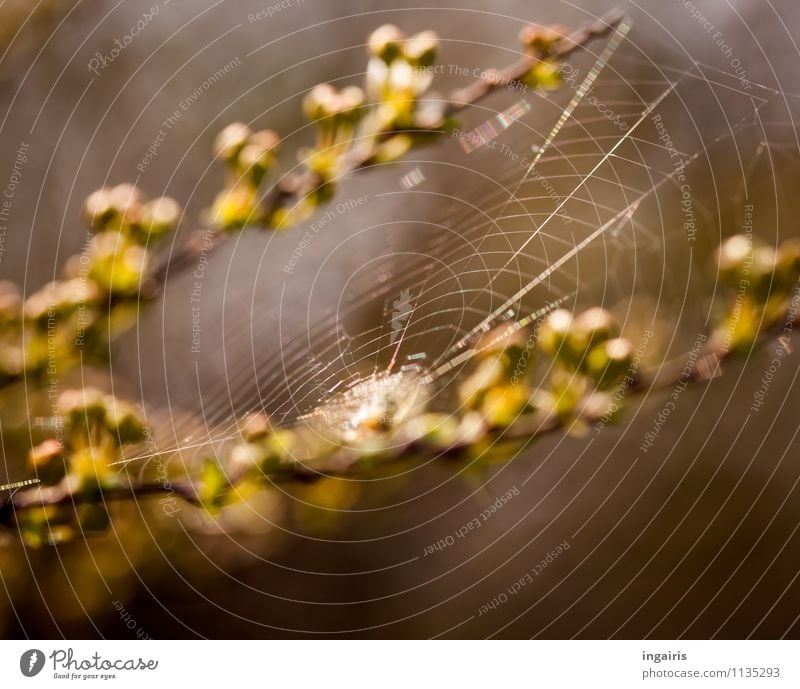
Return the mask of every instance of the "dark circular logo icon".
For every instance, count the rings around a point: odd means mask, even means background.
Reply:
[[[20,660],[20,669],[23,675],[27,677],[32,677],[38,674],[43,669],[45,662],[45,655],[41,650],[35,649],[31,649],[22,653]]]

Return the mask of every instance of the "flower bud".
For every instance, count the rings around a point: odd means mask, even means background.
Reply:
[[[28,454],[28,465],[39,480],[46,484],[55,484],[66,474],[66,466],[64,462],[65,454],[64,444],[55,439],[49,439],[31,448]]]
[[[90,280],[79,278],[74,278],[66,281],[56,281],[49,283],[27,298],[24,303],[23,312],[25,320],[42,327],[72,314],[78,307],[96,302],[100,295],[96,285]]]
[[[573,320],[572,316],[569,311],[562,309],[557,309],[550,314],[544,322],[540,332],[539,343],[542,350],[549,356],[554,358],[570,354],[568,340],[571,331]]]
[[[482,415],[474,411],[464,414],[459,423],[457,436],[457,442],[462,445],[471,445],[481,440],[486,434],[488,427]]]
[[[279,472],[290,464],[292,460],[292,451],[297,442],[296,434],[290,429],[273,429],[264,430],[264,423],[270,424],[265,414],[258,413],[249,416],[242,427],[242,431],[246,438],[246,442],[238,444],[232,448],[229,457],[233,473],[242,473],[246,471],[256,469],[263,474]]]
[[[519,39],[527,53],[541,59],[547,57],[551,52],[556,43],[557,43],[570,33],[567,28],[561,25],[542,26],[530,25],[523,28],[520,32]]]
[[[558,62],[551,60],[540,60],[533,65],[521,79],[524,84],[532,88],[540,88],[546,91],[556,90],[561,88],[563,81],[561,70],[561,66]]]
[[[247,442],[235,445],[230,451],[229,458],[231,472],[234,477],[259,466],[268,458],[268,450],[264,443],[258,442]]]
[[[15,283],[4,280],[0,280],[0,327],[18,321],[22,314],[22,300],[19,287]]]
[[[65,391],[58,399],[58,411],[68,429],[73,431],[86,432],[96,425],[103,422],[106,412],[106,397],[98,390],[94,388],[85,388],[78,390],[74,389]]]
[[[215,139],[213,146],[213,153],[217,158],[226,162],[232,162],[236,160],[240,152],[247,142],[252,133],[249,127],[245,123],[237,122],[229,125],[220,132]]]
[[[363,106],[365,102],[365,95],[361,88],[354,86],[347,86],[340,93],[339,114],[346,120],[352,123],[357,122],[361,117],[363,113]]]
[[[428,130],[440,129],[445,125],[446,113],[446,105],[444,101],[436,98],[422,98],[417,103],[413,117],[415,127],[419,129]]]
[[[223,505],[227,497],[230,484],[224,472],[216,460],[209,457],[204,459],[200,476],[200,485],[198,493],[201,502],[206,509],[210,511],[214,511]]]
[[[84,200],[81,212],[84,222],[92,229],[96,231],[102,231],[106,228],[115,214],[115,210],[112,201],[111,188],[104,187],[93,192]]]
[[[91,280],[78,277],[69,280],[53,283],[56,287],[56,292],[63,311],[71,313],[74,309],[96,304],[99,300],[101,296],[100,292],[96,284]]]
[[[65,277],[69,279],[78,278],[86,272],[84,266],[86,258],[82,252],[81,254],[75,254],[67,258],[63,265],[62,272]]]
[[[112,210],[112,217],[106,226],[108,229],[123,230],[129,226],[138,222],[140,218],[141,208],[144,201],[144,196],[140,189],[131,184],[124,183],[111,188],[109,192],[109,200]]]
[[[260,130],[251,135],[247,143],[257,145],[268,151],[273,153],[277,152],[280,142],[280,137],[274,130],[266,129],[264,130]]]
[[[306,116],[310,121],[318,121],[333,117],[333,121],[327,124],[334,126],[342,122],[354,122],[358,120],[361,114],[361,109],[364,103],[364,92],[356,86],[349,86],[338,92],[331,84],[319,84],[308,93],[303,102],[303,109]]]
[[[70,471],[66,479],[72,486],[73,490],[92,492],[101,489],[108,488],[118,483],[119,477],[110,465],[117,455],[109,452],[109,448],[104,445],[84,441],[78,448],[74,449],[70,457]],[[86,432],[85,426],[82,432]]]
[[[120,445],[143,441],[146,436],[146,427],[137,408],[129,403],[119,400],[112,396],[106,396],[105,403],[104,425]]]
[[[512,350],[518,351],[525,347],[525,331],[521,329],[514,330],[509,325],[505,324],[494,327],[482,335],[475,346],[475,348],[482,356],[495,355],[499,355]]]
[[[404,42],[402,49],[403,55],[412,67],[423,68],[428,67],[432,65],[436,57],[439,45],[438,35],[432,30],[417,33]]]
[[[338,99],[338,95],[336,89],[329,84],[323,83],[315,86],[305,97],[303,101],[303,110],[304,114],[309,121],[318,121],[330,116],[335,111]]]
[[[89,248],[89,275],[103,289],[110,293],[128,296],[136,294],[139,290],[147,268],[147,252],[141,247],[133,243],[120,233],[106,230],[93,238]]]
[[[574,319],[569,337],[571,348],[583,358],[594,346],[617,335],[617,330],[612,317],[610,313],[604,309],[597,307],[586,310]]]
[[[469,408],[475,408],[481,401],[486,392],[503,381],[505,368],[498,357],[488,357],[479,363],[475,371],[460,384],[458,391],[461,403]]]
[[[617,384],[625,375],[630,368],[633,356],[633,344],[625,338],[617,338],[600,343],[589,352],[586,364],[588,371],[596,380],[600,388],[608,388]]]
[[[581,405],[580,412],[580,416],[586,420],[595,421],[606,417],[605,421],[613,421],[619,408],[615,408],[614,397],[607,392],[595,391],[584,398]]]
[[[451,415],[433,412],[427,412],[412,417],[403,423],[397,430],[397,435],[400,442],[409,443],[422,443],[440,449],[445,449],[458,442],[459,432],[459,425],[456,419]]]
[[[176,230],[182,214],[182,209],[179,203],[170,197],[160,197],[147,202],[142,206],[140,225],[144,235],[144,239],[157,239]]]
[[[373,31],[369,37],[367,47],[369,55],[381,59],[387,64],[393,61],[400,55],[401,49],[401,42],[405,39],[406,35],[397,27],[391,24],[386,24]]]
[[[720,280],[729,286],[737,287],[740,280],[742,271],[747,263],[751,260],[753,249],[752,241],[746,235],[736,235],[724,241],[716,251],[715,258]]]
[[[278,147],[279,137],[274,131],[266,130],[253,134],[239,153],[238,164],[242,172],[249,174],[253,183],[259,185],[275,160],[275,153]]]
[[[768,298],[773,287],[773,279],[778,259],[778,255],[774,249],[770,246],[757,246],[753,248],[752,257],[752,263],[749,278],[751,286],[757,298],[764,301]]]
[[[794,275],[794,281],[798,272],[800,272],[800,239],[792,238],[782,242],[778,249],[778,266],[787,276]]]
[[[256,190],[249,185],[241,184],[225,190],[218,194],[210,211],[209,221],[214,227],[229,230],[239,229],[256,223],[260,221],[259,207],[256,198]]]
[[[8,345],[3,347],[3,355],[0,359],[0,380],[7,379],[12,379],[22,374],[25,367],[25,359],[24,350],[18,346]]]
[[[265,438],[271,430],[271,424],[269,418],[265,412],[255,412],[248,415],[240,425],[240,429],[243,436],[247,441],[255,441]]]
[[[530,392],[527,386],[517,385],[500,385],[488,390],[481,404],[480,409],[489,427],[497,428],[507,427],[513,424],[528,407]]]
[[[496,327],[490,330],[481,337],[475,347],[482,358],[489,357],[496,358],[501,362],[508,377],[514,376],[522,377],[533,359],[533,340],[527,341],[527,331],[520,329],[514,329],[505,324]]]
[[[44,327],[51,313],[55,316],[55,311],[53,307],[55,303],[55,292],[54,283],[49,283],[26,298],[23,307],[23,313],[25,321]]]

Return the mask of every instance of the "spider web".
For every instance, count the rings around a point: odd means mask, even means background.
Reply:
[[[461,129],[433,148],[415,150],[403,162],[357,173],[344,181],[337,197],[304,225],[281,234],[245,233],[167,285],[162,306],[142,318],[134,345],[129,337],[120,346],[139,356],[161,357],[160,375],[147,378],[136,368],[159,451],[186,459],[216,452],[237,435],[237,421],[247,412],[264,408],[280,425],[294,424],[359,384],[395,372],[413,372],[433,388],[433,405],[446,409],[452,402],[452,385],[472,359],[477,337],[499,323],[525,328],[558,304],[572,310],[586,305],[623,306],[624,318],[633,318],[633,296],[653,294],[659,315],[686,301],[686,285],[702,273],[705,256],[723,234],[730,202],[745,199],[764,159],[795,143],[784,111],[797,97],[756,83],[746,90],[736,76],[674,56],[656,64],[627,40],[629,26],[624,23],[603,47],[571,60],[565,88],[553,93],[509,89],[470,109],[462,118]],[[713,104],[714,117],[693,118],[698,103]],[[123,463],[144,461],[155,454],[138,452]],[[719,168],[735,170],[728,181],[713,174]],[[481,146],[463,146],[477,135]]]

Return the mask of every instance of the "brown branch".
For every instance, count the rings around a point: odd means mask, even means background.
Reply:
[[[190,483],[170,484],[165,482],[122,485],[95,491],[73,491],[64,483],[53,486],[47,486],[11,493],[0,501],[0,523],[6,522],[9,512],[43,506],[76,505],[91,503],[110,502],[155,495],[175,495],[192,504],[200,504],[194,485]]]
[[[539,58],[529,55],[525,55],[501,70],[488,70],[486,78],[479,79],[466,87],[451,92],[448,98],[450,104],[447,111],[450,114],[457,112],[475,103],[500,87],[507,87],[518,82],[539,62]],[[554,58],[562,59],[577,51],[586,47],[592,40],[606,36],[621,23],[625,15],[620,9],[615,9],[604,16],[564,37],[549,51],[549,55]]]
[[[0,497],[0,524],[10,526],[14,523],[16,512],[39,506],[63,506],[116,501],[162,495],[176,495],[189,504],[200,506],[199,486],[193,482],[177,483],[154,483],[124,485],[92,492],[86,491],[72,492],[65,484],[29,489]],[[683,361],[667,369],[667,375],[634,375],[632,383],[625,390],[633,394],[671,387],[680,382],[699,382],[713,379],[720,374],[722,364],[739,356],[737,350],[725,350],[710,344],[704,353],[696,359],[688,372]],[[361,460],[357,451],[345,451],[328,456],[321,465],[312,459],[284,466],[278,471],[264,476],[270,483],[296,482],[308,482],[327,477],[347,475]],[[491,429],[480,438],[491,443],[518,442],[529,443],[547,434],[568,428],[570,422],[551,416],[534,413],[509,427]],[[753,350],[779,339],[800,322],[799,315],[791,320],[777,322],[761,334],[754,344]],[[429,456],[437,451],[423,442],[413,442],[385,460],[409,460],[416,455]],[[457,458],[473,444],[462,441],[437,450],[441,458]],[[582,418],[588,422],[596,422],[600,418]]]
[[[188,482],[179,484],[153,483],[122,485],[93,492],[71,490],[66,484],[36,488],[0,496],[0,524],[12,524],[16,511],[39,506],[52,506],[123,500],[158,495],[176,495],[191,504],[201,505],[196,484]],[[165,284],[170,272],[181,271],[195,263],[204,252],[210,253],[221,245],[231,234],[202,229],[193,231],[182,246],[157,267],[143,290],[143,298],[153,298]],[[446,98],[448,104],[444,113],[451,115],[468,107],[497,90],[518,82],[535,65],[537,58],[526,55],[501,70],[489,70],[487,78],[478,80],[466,87],[452,91]],[[606,36],[618,26],[625,16],[620,9],[615,10],[562,38],[549,51],[550,57],[563,58],[587,46],[592,40]],[[347,473],[359,460],[358,453],[350,451],[331,456],[323,469],[301,461],[285,468],[278,474],[269,476],[271,480],[309,481],[323,476]],[[264,211],[268,214],[291,198],[301,198],[317,189],[322,181],[307,173],[288,173],[279,180],[263,203]],[[514,427],[490,430],[485,437],[497,441],[530,440],[563,427],[563,423],[557,419],[532,415],[531,419]],[[352,151],[347,155],[343,174],[349,174],[366,166],[372,158],[372,149],[366,147]],[[430,448],[421,443],[411,443],[399,454],[406,457],[416,452],[430,452]],[[440,451],[444,457],[460,454],[469,444],[458,443]],[[645,380],[637,378],[633,386],[637,391],[647,386]],[[409,130],[398,130],[383,133],[384,138]]]
[[[479,79],[468,86],[452,91],[445,99],[448,104],[444,111],[446,115],[452,115],[474,104],[494,92],[520,81],[538,60],[534,57],[526,55],[504,68],[487,71],[487,78]],[[579,50],[583,49],[593,40],[607,36],[621,23],[625,15],[618,7],[610,12],[559,40],[549,52],[550,57],[562,59]],[[263,214],[267,217],[290,198],[300,199],[319,188],[321,181],[306,173],[288,173],[279,180],[262,206]],[[191,235],[186,243],[172,254],[155,270],[146,290],[147,296],[154,296],[163,286],[170,273],[179,272],[196,261],[202,250],[195,239],[198,234],[206,234],[209,230],[197,230]],[[373,151],[367,146],[347,156],[342,175],[350,174],[366,166],[372,158]],[[211,242],[210,253],[230,236],[230,232],[215,232],[203,241]],[[401,133],[409,133],[409,130],[393,130],[382,134],[386,137]],[[419,130],[426,132],[439,132],[442,130]]]

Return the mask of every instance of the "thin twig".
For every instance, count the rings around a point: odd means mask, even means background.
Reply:
[[[0,523],[9,526],[13,524],[16,512],[39,506],[54,506],[117,501],[159,495],[176,495],[188,503],[200,506],[199,487],[195,482],[165,483],[160,482],[116,486],[96,492],[73,492],[61,485],[31,489],[0,496]],[[736,350],[727,350],[711,345],[689,368],[682,362],[666,375],[634,375],[633,380],[626,388],[627,393],[638,394],[671,387],[680,382],[690,383],[708,380],[719,376],[722,364],[738,356]],[[283,466],[279,471],[264,476],[271,483],[314,481],[326,477],[349,475],[360,460],[358,452],[346,451],[326,457],[325,466],[314,466],[314,459]],[[533,414],[510,427],[489,430],[481,439],[490,443],[519,442],[527,444],[545,435],[568,428],[569,423],[552,416]],[[753,348],[761,347],[786,335],[786,330],[800,324],[800,314],[793,319],[776,323],[759,337]],[[435,450],[421,442],[415,442],[407,446],[395,456],[387,458],[380,466],[386,466],[389,461],[407,461],[415,455],[431,454]],[[456,458],[473,445],[469,442],[459,442],[439,450],[439,457]],[[588,422],[596,422],[599,418],[583,418]]]
[[[451,114],[470,106],[500,87],[507,87],[520,81],[539,60],[531,55],[525,55],[501,70],[487,70],[486,76],[463,88],[451,92],[448,98],[449,104],[447,112]],[[566,36],[557,43],[549,52],[552,57],[562,59],[577,51],[586,47],[592,40],[604,37],[617,28],[624,18],[624,13],[619,9],[614,9],[606,15]]]
[[[444,111],[446,115],[452,115],[474,104],[494,92],[519,82],[538,61],[535,57],[525,55],[503,69],[486,71],[486,78],[481,78],[466,87],[454,90],[445,98],[447,105]],[[196,230],[184,245],[174,252],[155,270],[146,290],[147,296],[152,297],[162,288],[170,273],[179,272],[196,261],[202,251],[211,252],[230,236],[229,232],[210,232],[206,230]],[[616,8],[605,15],[562,38],[549,52],[552,57],[562,59],[579,50],[583,49],[593,40],[604,37],[616,29],[625,16],[621,9]],[[288,173],[279,180],[268,197],[262,202],[263,214],[267,216],[290,198],[300,198],[318,189],[320,182],[305,173]],[[366,166],[372,158],[372,150],[367,146],[348,155],[342,170],[343,175],[352,173]],[[194,236],[199,234],[210,235],[204,239],[206,246],[198,245]],[[387,131],[384,136],[407,132],[408,130]],[[423,130],[428,133],[437,133],[441,130]]]

